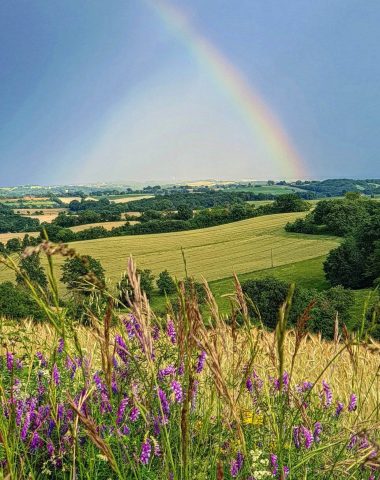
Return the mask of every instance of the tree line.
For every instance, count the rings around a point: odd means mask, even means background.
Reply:
[[[326,277],[332,285],[341,285],[351,288],[364,288],[378,285],[380,281],[380,202],[364,198],[357,193],[348,193],[345,199],[340,200],[320,201],[312,212],[307,215],[305,219],[299,219],[287,225],[286,230],[290,232],[309,233],[316,234],[320,233],[336,235],[345,238],[340,246],[330,252],[324,265]]]

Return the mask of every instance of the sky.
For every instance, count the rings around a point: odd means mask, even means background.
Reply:
[[[380,178],[380,43],[378,39],[380,4],[377,0],[238,0],[64,0],[1,0],[0,5],[0,185],[88,183],[92,182],[173,181],[208,179],[230,180],[235,179]]]

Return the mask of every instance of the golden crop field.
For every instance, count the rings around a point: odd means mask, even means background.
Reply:
[[[88,224],[79,225],[71,227],[69,229],[75,232],[79,232],[90,228],[98,227],[102,227],[106,229],[106,230],[110,230],[115,227],[119,227],[120,226],[125,225],[126,221],[125,220],[123,221],[103,222]],[[137,222],[129,222],[132,223],[139,223]]]
[[[0,233],[0,242],[5,243],[9,240],[15,238],[23,239],[26,234],[27,234],[32,237],[35,237],[39,235],[39,232],[26,232],[28,233],[23,232],[20,232],[16,233]]]
[[[115,197],[115,198],[110,197],[110,200],[114,203],[126,203],[137,200],[141,200],[145,199],[152,198],[155,196],[153,195],[130,195],[128,196]]]
[[[41,223],[44,222],[50,223],[57,217],[59,213],[67,211],[67,209],[66,208],[38,209],[19,209],[15,208],[14,212],[24,216],[28,216],[29,217],[38,219]],[[41,210],[43,213],[42,215],[36,214],[36,212],[40,212]]]
[[[58,197],[64,204],[68,204],[74,200],[81,201],[81,197],[75,196],[71,196],[73,197]]]
[[[234,272],[241,274],[265,269],[273,266],[280,266],[325,255],[339,243],[335,237],[291,234],[284,231],[284,227],[287,222],[306,214],[303,213],[286,213],[259,217],[210,228],[181,232],[115,237],[70,243],[80,254],[88,254],[100,260],[106,271],[107,276],[113,281],[117,280],[126,267],[128,257],[132,254],[140,268],[150,268],[155,275],[166,269],[178,278],[185,277],[181,247],[184,251],[189,275],[199,278],[203,276],[209,281],[229,277]],[[0,267],[0,281],[10,278],[9,273],[4,271],[4,267]]]
[[[125,270],[128,257],[132,254],[140,268],[150,268],[155,275],[165,269],[179,278],[184,276],[184,268],[181,250],[183,248],[187,264],[188,273],[196,277],[205,276],[209,281],[230,276],[232,272],[243,273],[259,270],[271,267],[272,257],[274,266],[279,266],[324,255],[338,244],[338,239],[331,237],[291,234],[284,232],[285,223],[305,214],[301,213],[291,213],[265,216],[220,226],[191,231],[135,236],[116,237],[71,243],[79,253],[91,255],[100,260],[106,270],[108,276],[114,281],[120,277],[121,272]]]

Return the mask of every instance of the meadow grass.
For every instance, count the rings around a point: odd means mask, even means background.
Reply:
[[[87,224],[72,226],[74,227],[69,227],[71,231],[78,232],[91,228],[98,227],[102,227],[106,229],[107,230],[111,230],[112,228],[119,227],[125,225],[126,221],[121,221],[123,220],[119,221],[102,222]]]
[[[182,250],[185,255],[189,273],[196,278],[203,276],[210,281],[227,277],[231,272],[246,273],[271,267],[272,259],[275,266],[284,265],[326,254],[340,242],[335,237],[289,234],[284,231],[284,224],[304,214],[296,213],[265,216],[241,221],[220,226],[189,231],[138,236],[126,236],[76,242],[71,244],[79,253],[87,253],[99,260],[105,268],[107,276],[113,281],[119,280],[120,272],[125,269],[129,256],[133,255],[141,268],[150,268],[155,275],[165,269],[178,278],[183,278],[185,274],[183,264]]]
[[[49,320],[46,325],[18,324],[10,321],[1,323],[0,400],[0,467],[3,478],[112,479],[171,479],[175,480],[238,479],[319,480],[348,478],[354,480],[376,480],[380,469],[379,444],[380,401],[379,396],[380,347],[369,339],[350,336],[342,325],[336,328],[335,341],[329,343],[306,333],[308,309],[301,316],[294,331],[286,330],[287,318],[292,299],[292,287],[279,312],[276,333],[267,333],[260,326],[252,327],[245,298],[236,277],[231,324],[226,324],[220,317],[214,297],[206,284],[208,308],[213,321],[205,323],[192,290],[179,286],[176,308],[164,319],[155,317],[146,298],[141,292],[134,262],[128,262],[128,276],[134,292],[129,314],[121,318],[112,314],[113,301],[106,291],[96,290],[96,279],[92,279],[93,295],[109,298],[103,312],[94,313],[89,328],[78,326],[59,305],[53,272],[49,269],[50,291],[46,294],[23,277],[35,299],[45,311]],[[77,256],[71,249],[46,243],[37,248],[48,255],[50,267],[54,255]],[[10,258],[7,267],[18,270]]]
[[[154,197],[154,195],[150,195],[142,194],[141,195],[137,194],[127,194],[123,195],[113,195],[106,197],[111,201],[114,203],[126,203],[137,200],[149,199]]]

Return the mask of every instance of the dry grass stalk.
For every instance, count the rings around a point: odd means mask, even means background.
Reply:
[[[77,416],[84,427],[90,439],[94,444],[102,453],[106,457],[112,468],[117,474],[118,472],[117,465],[111,449],[107,444],[101,437],[98,432],[98,427],[92,418],[82,413],[81,406],[77,406],[74,401],[70,399],[69,402],[74,411],[76,412]],[[85,399],[83,399],[81,405],[83,405]]]

